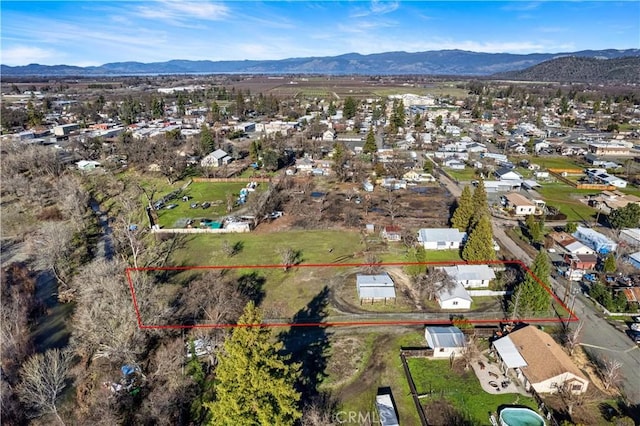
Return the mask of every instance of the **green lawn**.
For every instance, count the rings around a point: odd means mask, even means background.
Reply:
[[[563,168],[584,169],[585,165],[569,157],[563,156],[530,156],[522,155],[520,156],[512,156],[511,160],[515,163],[518,163],[523,160],[527,160],[531,163],[539,165],[542,169],[551,168]]]
[[[536,410],[537,406],[534,400],[519,394],[488,394],[482,388],[474,372],[470,370],[461,374],[450,368],[449,360],[437,360],[422,358],[410,358],[408,363],[418,394],[425,394],[431,392],[438,397],[442,391],[444,397],[452,403],[460,412],[466,414],[474,424],[489,424],[488,414],[496,411],[500,405],[516,404],[528,406]],[[427,402],[429,398],[424,398],[423,403]]]
[[[469,181],[473,180],[477,178],[476,173],[476,169],[467,166],[464,170],[455,170],[444,168],[447,174],[448,174],[454,179],[458,181]]]
[[[578,200],[589,194],[597,194],[601,191],[593,190],[580,190],[563,183],[560,182],[544,184],[536,190],[542,195],[548,206],[554,206],[567,216],[567,220],[572,221],[593,221],[597,211],[584,203]]]
[[[184,227],[187,219],[195,219],[202,218],[217,219],[227,214],[227,206],[226,197],[228,193],[232,194],[234,201],[238,198],[239,191],[246,186],[246,183],[193,182],[182,194],[189,196],[189,201],[184,201],[180,198],[169,201],[167,204],[178,204],[174,209],[168,210],[164,207],[158,211],[159,224],[163,227],[167,228],[178,227]],[[157,199],[171,191],[179,188],[183,185],[175,185],[169,191],[158,194]],[[203,209],[199,206],[204,202],[208,202],[212,205],[207,209]],[[190,204],[195,202],[198,203],[198,207],[194,209],[190,208]],[[253,193],[249,193],[248,197],[253,196]]]
[[[379,334],[370,334],[366,341],[366,347],[360,348],[367,356],[353,373],[348,383],[336,389],[329,388],[340,397],[340,405],[337,411],[346,413],[353,412],[374,415],[373,420],[377,419],[377,410],[375,404],[375,398],[379,387],[390,387],[393,395],[401,424],[412,425],[420,424],[417,410],[413,401],[399,355],[400,348],[404,346],[421,346],[425,344],[423,331],[418,330],[393,337]],[[361,417],[360,421],[340,423],[347,425],[358,425],[363,424]],[[329,377],[329,383],[335,378]]]

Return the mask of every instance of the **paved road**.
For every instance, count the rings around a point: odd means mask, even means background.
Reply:
[[[589,355],[595,358],[604,357],[621,363],[622,376],[621,386],[630,402],[634,404],[640,404],[640,348],[622,331],[617,329],[596,311],[593,304],[583,295],[578,294],[570,306],[584,324],[582,335],[582,346]],[[528,264],[532,263],[530,256],[523,250],[505,233],[504,228],[508,222],[504,220],[494,219],[493,224],[494,236],[503,248],[509,258],[518,259]],[[459,197],[462,189],[444,175],[440,175],[440,181],[454,196]],[[552,279],[552,287],[554,291],[562,300],[567,290],[564,285]]]

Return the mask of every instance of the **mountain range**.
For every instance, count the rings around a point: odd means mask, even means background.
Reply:
[[[317,57],[291,58],[279,60],[246,60],[242,61],[174,60],[153,63],[125,62],[109,63],[99,66],[82,67],[65,65],[46,65],[32,64],[24,66],[0,66],[0,71],[3,76],[103,76],[169,74],[207,74],[226,73],[249,74],[337,74],[384,75],[438,75],[461,76],[489,76],[499,73],[522,70],[556,58],[571,57],[602,59],[613,59],[632,56],[640,58],[640,49],[631,49],[621,50],[609,49],[561,53],[512,54],[508,53],[483,53],[459,50],[445,50],[410,53],[406,52],[392,52],[364,55],[353,53],[329,57]]]

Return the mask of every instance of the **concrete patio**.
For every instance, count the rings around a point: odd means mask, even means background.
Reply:
[[[513,378],[505,376],[500,370],[496,362],[490,363],[487,357],[483,354],[481,354],[478,359],[474,360],[471,365],[484,391],[490,394],[519,393],[523,395],[530,396],[530,394]],[[503,382],[508,382],[508,385],[503,387]]]

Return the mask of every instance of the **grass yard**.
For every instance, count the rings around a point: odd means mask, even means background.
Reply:
[[[402,346],[425,346],[423,330],[417,329],[398,335],[397,333],[391,334],[369,333],[365,335],[356,332],[348,338],[358,339],[358,344],[348,352],[344,351],[339,341],[345,338],[343,334],[332,336],[331,357],[327,368],[328,376],[324,386],[336,396],[341,403],[338,409],[338,413],[345,413],[343,425],[360,425],[368,414],[373,421],[378,418],[375,403],[375,398],[379,387],[390,387],[397,407],[400,424],[415,425],[420,424],[418,414],[410,394],[409,386],[402,368],[399,352]],[[349,422],[347,416],[349,412],[361,413],[362,417],[354,422]],[[350,356],[356,356],[358,363],[352,363]]]
[[[444,170],[454,179],[458,181],[469,181],[473,180],[477,178],[476,169],[467,166],[464,170],[454,170],[446,168]]]
[[[593,190],[577,189],[569,186],[563,183],[553,183],[544,184],[536,190],[542,195],[548,206],[554,206],[567,216],[567,221],[585,221],[590,222],[594,220],[597,211],[578,199],[590,194],[596,194],[601,191]]]
[[[232,194],[235,201],[238,197],[239,191],[246,186],[246,183],[194,182],[181,194],[189,196],[189,201],[183,201],[179,198],[170,201],[166,204],[175,204],[178,206],[169,210],[164,207],[158,211],[159,224],[165,228],[180,227],[184,227],[187,219],[194,219],[203,218],[216,219],[227,214],[227,205],[226,198],[228,193]],[[199,206],[204,202],[212,203],[210,207],[205,210]],[[193,203],[198,203],[198,207],[193,209],[189,206]],[[182,185],[175,185],[170,191],[180,188]],[[254,194],[249,193],[248,198]],[[167,192],[158,194],[161,196]],[[257,189],[260,190],[260,184]]]
[[[585,167],[584,163],[579,162],[572,158],[565,156],[527,156],[523,155],[521,156],[514,156],[510,159],[515,163],[518,163],[523,160],[527,160],[533,164],[538,164],[543,169],[551,168],[570,169],[584,169]]]
[[[458,368],[451,369],[449,359],[437,360],[422,358],[410,358],[408,363],[418,394],[433,393],[435,399],[442,394],[449,401],[474,424],[489,424],[488,414],[496,411],[500,405],[516,404],[528,406],[536,410],[537,406],[534,400],[519,394],[500,394],[494,395],[486,393],[482,388],[478,379],[473,371],[459,372]],[[430,398],[424,398],[422,403],[427,403]]]

